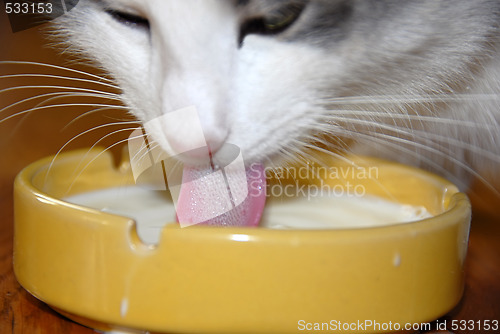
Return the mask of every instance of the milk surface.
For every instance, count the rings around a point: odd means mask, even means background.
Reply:
[[[427,218],[431,216],[427,210],[423,207],[404,205],[376,197],[368,196],[357,197],[353,196],[315,196],[317,197],[301,198],[274,199],[265,208],[260,227],[276,229],[335,229],[358,228],[389,225],[410,222]],[[68,202],[102,211],[132,218],[137,222],[138,234],[142,241],[148,244],[154,244],[158,243],[161,230],[165,225],[176,221],[175,209],[168,192],[151,190],[136,186],[127,186],[94,191],[73,196],[63,199]]]

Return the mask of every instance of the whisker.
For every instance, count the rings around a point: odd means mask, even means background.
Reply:
[[[132,139],[136,139],[142,137],[142,135],[133,138],[129,138],[121,140],[109,146],[100,152],[94,157],[80,170],[76,176],[74,176],[73,180],[69,187],[68,188],[67,193],[71,190],[74,185],[76,181],[89,166],[103,154],[112,148],[127,142],[128,140]],[[75,169],[75,174],[80,166],[80,163]],[[89,150],[86,156],[90,153],[90,150]],[[82,157],[82,163],[84,159]]]
[[[312,151],[316,151],[326,153],[330,156],[336,159],[343,161],[356,168],[362,168],[350,159],[340,154],[330,151],[321,148],[310,144],[304,143],[303,147],[307,148]],[[316,164],[320,167],[328,169],[332,166],[331,165],[317,158],[317,157],[302,150],[301,154],[305,157],[310,161]],[[315,167],[310,165],[311,164],[306,163],[305,166],[307,168],[312,172],[318,172]],[[320,179],[322,178],[318,173],[314,176]],[[346,180],[342,179],[344,185],[348,185],[347,184]],[[298,142],[299,146],[302,143]]]
[[[339,97],[325,98],[323,99],[329,103],[350,104],[360,104],[364,103],[375,104],[399,104],[403,103],[405,104],[424,103],[447,102],[456,102],[469,101],[473,99],[478,100],[500,100],[500,95],[492,93],[493,94],[442,94],[423,96],[393,95],[383,95],[361,96],[353,96]]]
[[[28,98],[23,99],[10,105],[0,109],[0,113],[5,112],[9,109],[16,107],[28,102],[38,100],[46,97],[50,97],[37,104],[33,108],[41,106],[46,103],[50,102],[57,99],[61,99],[67,97],[87,97],[100,98],[109,100],[120,101],[120,99],[116,97],[106,96],[102,96],[98,94],[73,92],[68,93],[64,92],[58,92],[54,93],[49,93],[43,94]],[[17,132],[22,125],[26,118],[31,113],[26,113],[23,115],[10,115],[15,117],[18,116],[24,116],[15,126],[10,132],[10,136]],[[8,119],[0,120],[0,123],[5,120]],[[62,130],[66,129],[69,124],[64,128]],[[73,120],[69,123],[72,124]]]
[[[271,168],[266,169],[266,171],[268,171],[274,174],[274,178],[277,179],[280,184],[281,184],[281,181],[279,177],[278,176],[277,171],[277,167],[274,163],[272,159],[270,157],[266,157],[265,160],[267,161],[267,165]]]
[[[445,124],[450,124],[459,126],[468,127],[491,130],[498,130],[498,127],[490,124],[479,124],[468,121],[446,118],[429,116],[417,115],[403,114],[394,112],[394,113],[386,111],[382,112],[354,110],[334,110],[332,114],[323,115],[325,119],[335,119],[339,116],[351,116],[374,117],[371,119],[375,120],[378,118],[388,118],[392,119],[416,121],[428,123]],[[345,121],[351,121],[351,118],[346,118]]]
[[[353,167],[357,169],[365,169],[356,163],[352,160],[342,155],[328,150],[320,147],[305,143],[304,146],[309,149],[320,152],[327,155],[331,156],[336,159],[341,159],[339,160],[344,161]],[[387,195],[391,198],[396,201],[396,199],[389,189],[385,186],[382,182],[375,178],[370,180],[374,182],[379,186],[380,189],[384,190]],[[356,157],[362,161],[365,161],[364,157],[351,153],[352,156]],[[345,179],[341,179],[344,181],[344,185],[347,186],[348,184],[348,180],[346,183]],[[330,165],[327,165],[325,167],[329,169]]]
[[[42,67],[48,67],[48,68],[61,70],[79,74],[90,77],[100,80],[108,82],[113,83],[114,81],[105,77],[97,75],[87,72],[83,71],[56,65],[44,63],[28,61],[0,61],[0,65],[34,65]]]
[[[346,129],[346,131],[354,138],[363,138],[367,141],[372,142],[380,142],[382,145],[395,147],[397,152],[405,152],[408,154],[413,155],[415,152],[399,145],[397,143],[407,144],[420,149],[443,157],[444,158],[460,167],[471,175],[475,177],[496,194],[500,196],[500,192],[476,171],[461,161],[450,154],[446,154],[436,149],[423,144],[406,139],[397,137],[382,133],[376,132],[361,133]],[[462,183],[456,177],[445,168],[431,159],[427,158],[424,156],[420,156],[420,158],[424,163],[454,180],[458,184]]]
[[[36,107],[40,106],[41,104],[49,102],[54,99],[61,98],[78,96],[79,97],[91,97],[107,99],[120,101],[119,97],[115,97],[104,95],[104,96],[100,94],[72,92],[71,93],[67,92],[55,92],[53,93],[47,93],[27,98],[21,100],[7,106],[1,109],[0,108],[0,113],[24,103],[25,103],[46,97],[54,97],[43,101],[35,106]]]
[[[315,150],[319,152],[326,153],[327,153],[331,156],[337,159],[347,163],[349,164],[353,164],[353,161],[345,156],[342,155],[338,153],[334,152],[328,150],[311,144],[303,143],[303,146],[309,149]],[[321,164],[327,166],[323,161]]]
[[[124,129],[119,129],[105,135],[98,140],[90,147],[89,151],[95,148],[100,142],[109,137],[115,134],[122,132],[129,131],[133,132],[136,128],[128,128]],[[120,123],[115,123],[118,124]],[[137,123],[132,123],[135,124]],[[128,141],[129,137],[127,140]]]
[[[142,138],[145,138],[144,145],[141,145],[141,148],[136,152],[135,153],[133,157],[130,157],[130,160],[139,162],[140,161],[151,153],[151,151],[158,147],[159,147],[159,143],[153,142],[149,139],[147,134],[142,134]],[[146,143],[146,138],[147,140],[149,144]],[[137,138],[141,138],[141,137],[138,136]]]
[[[105,107],[95,108],[93,109],[85,112],[79,115],[69,122],[68,123],[63,129],[63,130],[67,128],[76,122],[82,119],[82,118],[99,111],[112,109],[114,108],[109,108],[109,106],[103,106]],[[121,107],[116,109],[119,109],[128,111],[128,107],[119,105],[115,105]]]
[[[396,133],[408,136],[415,138],[418,136],[419,138],[432,139],[448,144],[458,148],[473,151],[477,154],[480,154],[484,157],[486,157],[492,161],[500,162],[500,156],[498,156],[492,152],[473,145],[467,142],[461,141],[451,137],[438,134],[427,131],[420,130],[416,129],[408,130],[399,127],[381,123],[374,123],[366,120],[356,119],[349,119],[349,122],[364,125],[371,128],[376,128],[384,130],[388,130]],[[432,142],[432,144],[439,147],[444,150],[447,149],[435,141]]]
[[[281,155],[283,155],[284,156],[286,161],[291,164],[301,164],[302,162],[302,160],[299,154],[296,154],[296,152],[298,152],[297,148],[295,152],[290,152],[288,148],[282,147],[279,151]]]
[[[29,77],[37,77],[50,78],[64,80],[68,80],[72,81],[90,83],[108,87],[114,89],[118,89],[120,88],[116,85],[108,83],[100,82],[101,81],[87,79],[70,77],[55,75],[42,74],[30,73],[25,73],[23,74],[18,74],[0,75],[0,79],[16,78]]]
[[[116,105],[97,104],[85,103],[66,103],[68,104],[63,104],[44,106],[27,109],[4,118],[0,120],[0,124],[3,122],[7,121],[10,119],[26,114],[30,112],[41,110],[53,108],[64,107],[72,107],[83,106],[100,107],[112,109],[121,109],[128,110],[128,108],[124,106]]]
[[[80,133],[73,137],[64,144],[56,153],[50,163],[45,178],[45,182],[47,182],[50,171],[57,158],[62,151],[70,144],[74,141],[83,136],[93,131],[101,129],[106,127],[118,125],[137,124],[137,122],[117,122],[115,123],[110,123],[97,126]],[[125,129],[120,129],[112,132],[99,139],[89,150],[89,151],[93,149],[96,145],[104,139],[114,134],[121,132],[133,130],[132,128],[127,128]],[[87,155],[86,155],[81,159],[85,159]]]
[[[116,93],[113,93],[90,89],[75,87],[62,86],[50,85],[22,85],[24,86],[19,86],[11,87],[0,90],[0,94],[12,91],[26,89],[57,89],[74,91],[83,92],[87,92],[106,95],[115,96],[116,96]]]

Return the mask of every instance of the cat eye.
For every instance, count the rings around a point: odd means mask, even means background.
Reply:
[[[276,35],[281,33],[288,29],[298,18],[302,12],[306,4],[301,2],[293,5],[288,6],[267,14],[260,17],[250,19],[243,23],[240,29],[239,39],[239,43],[241,46],[245,37],[250,34],[271,35]]]
[[[150,25],[148,19],[145,18],[138,15],[133,14],[125,12],[114,10],[106,10],[107,13],[114,19],[122,24],[132,27],[135,27],[149,29]]]
[[[265,29],[271,32],[274,31],[279,31],[280,29],[284,29],[288,27],[297,17],[298,16],[296,12],[291,12],[287,14],[285,15],[287,16],[275,16],[266,18],[262,18],[262,23]]]

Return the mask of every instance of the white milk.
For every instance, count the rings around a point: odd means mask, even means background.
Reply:
[[[308,199],[304,198],[294,198],[281,201],[274,198],[271,205],[266,205],[261,223],[262,227],[277,229],[337,229],[381,226],[414,221],[426,218],[431,216],[425,208],[399,204],[375,197],[366,196],[360,197],[323,197],[317,196]],[[133,218],[137,223],[139,237],[147,244],[158,244],[161,229],[168,223],[175,222],[175,209],[167,191],[156,191],[134,186],[127,186],[95,191],[64,198],[68,202],[103,211]]]

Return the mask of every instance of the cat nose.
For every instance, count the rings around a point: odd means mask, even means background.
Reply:
[[[204,134],[208,150],[211,155],[215,155],[221,148],[224,144],[226,140],[227,136],[227,132],[222,129],[211,129],[211,131],[204,131]]]
[[[185,163],[196,165],[204,164],[210,162],[210,158],[215,155],[223,146],[228,136],[228,131],[226,126],[214,118],[200,118],[199,114],[196,107],[190,106],[166,114],[148,123],[145,127],[158,135],[153,137],[164,139],[158,143],[165,149],[168,154]],[[165,145],[161,145],[162,141]]]
[[[227,132],[222,129],[215,129],[205,130],[204,128],[203,135],[203,141],[199,140],[199,138],[195,139],[199,134],[195,134],[184,136],[180,134],[169,136],[168,140],[170,148],[178,159],[186,163],[194,165],[199,165],[208,163],[213,156],[222,148],[225,143],[227,136]]]

